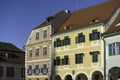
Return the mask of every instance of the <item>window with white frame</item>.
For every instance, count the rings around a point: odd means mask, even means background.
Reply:
[[[39,40],[39,32],[36,32],[36,40]]]
[[[29,50],[29,57],[32,57],[32,50]]]
[[[39,49],[40,48],[36,49],[36,56],[39,56]]]
[[[43,37],[44,38],[48,37],[47,36],[47,30],[44,30]]]
[[[109,56],[114,55],[120,55],[120,42],[117,42],[109,44]]]
[[[47,55],[47,47],[44,47],[43,50],[43,55]]]

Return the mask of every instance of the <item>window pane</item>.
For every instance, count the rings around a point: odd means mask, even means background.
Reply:
[[[29,50],[29,57],[32,57],[32,50]]]
[[[44,47],[43,50],[43,55],[47,55],[47,47]]]
[[[36,56],[39,56],[39,49],[36,49]]]
[[[39,38],[39,32],[37,32],[36,35],[36,40],[40,39]]]
[[[7,67],[7,71],[6,76],[9,77],[14,77],[14,67]]]
[[[25,77],[25,68],[21,68],[21,77]]]
[[[44,38],[47,37],[47,30],[44,30],[43,38],[44,36]]]
[[[3,77],[3,68],[4,67],[0,66],[0,77]]]
[[[98,62],[98,53],[93,53],[92,60],[92,62]]]
[[[56,57],[56,65],[60,65],[60,57]]]

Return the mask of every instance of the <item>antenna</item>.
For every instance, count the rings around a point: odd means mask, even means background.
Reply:
[[[76,10],[78,10],[78,8],[79,4],[77,3],[79,3],[78,0],[76,0]]]

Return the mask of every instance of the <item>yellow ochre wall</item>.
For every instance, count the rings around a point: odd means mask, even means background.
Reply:
[[[64,55],[69,55],[69,59],[70,59],[69,65],[65,65],[55,66],[55,75],[59,75],[62,79],[64,79],[66,75],[70,74],[74,80],[75,78],[78,74],[83,73],[88,77],[86,78],[91,78],[92,75],[94,71],[100,71],[103,75],[103,55],[104,57],[103,50],[103,42],[101,38],[97,40],[91,41],[89,39],[89,34],[92,33],[92,30],[96,29],[101,33],[103,33],[104,29],[103,25],[101,23],[100,25],[88,27],[81,29],[79,29],[71,31],[64,33],[59,34],[52,36],[52,41],[53,45],[55,40],[56,42],[56,38],[64,39],[64,36],[69,36],[70,40],[70,45],[58,47],[54,47],[54,58],[58,56],[60,56],[60,59],[64,57]],[[81,64],[76,64],[75,61],[75,54],[77,54],[78,53],[84,53],[83,59],[83,63]],[[85,34],[85,42],[83,43],[76,43],[76,35],[77,37],[79,32],[80,34],[82,31],[84,36]],[[93,51],[100,51],[100,54],[98,54],[98,62],[94,62],[93,64],[92,60],[92,55],[90,55],[90,51],[91,52]]]

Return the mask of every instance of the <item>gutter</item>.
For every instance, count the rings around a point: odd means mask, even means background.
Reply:
[[[104,46],[104,56],[103,57],[104,61],[103,65],[104,63],[104,73],[103,80],[106,80],[106,40],[105,42],[104,37],[105,36],[101,35],[101,39],[103,40]]]

